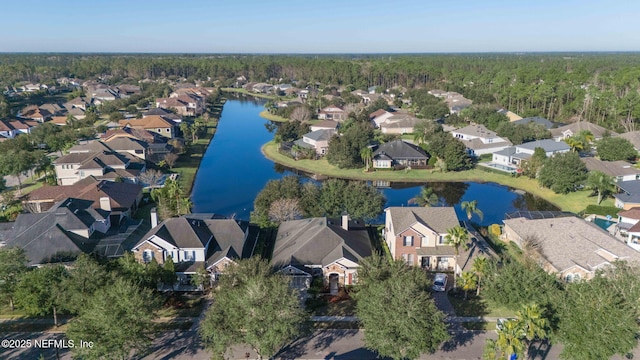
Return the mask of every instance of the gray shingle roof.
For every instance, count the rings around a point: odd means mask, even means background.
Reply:
[[[627,140],[633,145],[636,150],[640,150],[640,131],[630,131],[632,132],[628,132],[618,135],[621,137]]]
[[[625,203],[631,203],[640,204],[640,180],[634,180],[630,181],[621,181],[614,183],[622,192],[614,195],[615,198]]]
[[[386,216],[391,216],[391,220],[395,231],[397,235],[411,226],[416,223],[420,223],[432,229],[438,233],[446,233],[448,229],[459,226],[459,220],[453,207],[390,207],[386,209]]]
[[[395,140],[390,142],[386,143],[380,145],[373,154],[374,157],[381,155],[386,155],[396,160],[411,159],[423,159],[428,160],[429,157],[425,151],[417,146],[412,144],[407,143],[401,140]]]
[[[545,140],[540,140],[524,143],[516,146],[519,148],[527,149],[531,150],[535,150],[535,148],[542,148],[546,151],[549,152],[566,151],[571,149],[568,144],[563,141],[555,141],[551,139],[543,139]]]
[[[325,129],[321,129],[319,130],[313,131],[302,136],[316,141],[325,140],[329,140],[333,134],[334,132],[331,130]]]
[[[524,218],[515,218],[502,221],[523,239],[533,235],[538,239],[541,249],[542,256],[560,272],[567,270],[576,265],[591,271],[610,262],[602,256],[602,249],[619,259],[635,262],[640,262],[640,253],[610,235],[596,225],[574,216],[556,218],[531,220]]]
[[[608,130],[601,126],[585,121],[581,121],[573,123],[553,129],[549,129],[553,137],[562,137],[564,132],[570,130],[573,135],[577,135],[582,131],[589,131],[593,134],[596,139],[602,138],[602,137]]]
[[[580,159],[585,163],[588,170],[593,171],[599,171],[614,177],[627,175],[640,174],[640,169],[635,168],[632,164],[624,161],[605,161],[591,157],[585,157]]]
[[[367,230],[355,229],[345,230],[328,218],[311,218],[299,220],[287,221],[280,224],[277,235],[271,264],[280,268],[289,265],[299,266],[318,265],[325,266],[344,257],[356,262],[365,257],[371,255],[372,249]]]
[[[108,213],[91,209],[91,201],[69,198],[58,203],[46,212],[33,214],[20,214],[14,223],[13,230],[6,245],[23,248],[28,256],[30,265],[48,262],[63,257],[68,257],[83,252],[90,253],[98,242],[92,238],[87,239],[70,231],[87,230],[97,220],[102,220],[107,217]]]

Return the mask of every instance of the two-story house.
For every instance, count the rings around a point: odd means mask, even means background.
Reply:
[[[332,105],[321,109],[318,114],[318,119],[323,120],[345,121],[348,115],[341,107]]]
[[[324,129],[316,130],[309,133],[303,135],[303,138],[298,140],[294,141],[294,144],[304,148],[314,149],[318,155],[325,155],[328,150],[329,142],[330,138],[335,134],[335,130]]]
[[[105,234],[111,226],[110,222],[109,211],[93,207],[93,201],[72,198],[68,198],[57,203],[46,212],[39,213],[19,214],[6,243],[6,247],[18,247],[24,249],[30,265],[35,265],[54,262],[69,261],[81,253],[91,253],[99,241],[93,236],[94,232]]]
[[[123,128],[128,127],[147,130],[158,134],[170,139],[176,137],[175,123],[160,116],[156,115],[152,115],[150,116],[144,117],[141,119],[128,119],[119,121],[119,126]]]
[[[184,285],[188,284],[191,276],[200,268],[205,268],[215,278],[224,271],[227,266],[234,263],[237,259],[250,257],[252,253],[255,239],[248,241],[249,233],[249,226],[247,222],[230,219],[215,218],[210,214],[191,214],[184,216],[167,219],[158,224],[157,215],[154,208],[151,214],[152,229],[144,235],[140,241],[133,247],[132,251],[139,262],[146,263],[154,260],[162,265],[170,256],[176,265],[176,272],[179,278],[179,282]]]
[[[350,221],[349,216],[345,214],[339,219],[329,219],[325,217],[286,221],[280,224],[276,237],[271,264],[283,274],[292,278],[292,286],[303,289],[309,286],[313,276],[322,276],[324,282],[329,288],[331,293],[337,293],[340,286],[355,284],[357,277],[357,271],[361,259],[372,254],[371,240],[363,222]]]
[[[466,146],[467,152],[470,156],[480,156],[480,155],[493,153],[505,149],[513,144],[507,139],[500,137],[493,131],[488,130],[485,126],[477,124],[473,124],[463,128],[451,131],[452,136],[461,141]]]
[[[385,209],[385,221],[384,238],[393,258],[397,260],[401,259],[410,265],[417,266],[433,271],[443,271],[454,270],[459,271],[455,259],[455,249],[446,243],[447,230],[460,225],[458,217],[453,207],[390,207]]]
[[[54,161],[55,170],[59,185],[71,185],[87,177],[92,176],[99,180],[105,180],[114,181],[119,178],[127,182],[134,183],[138,183],[138,175],[146,170],[146,166],[144,162],[138,158],[127,153],[120,154],[111,149],[103,143],[95,141],[88,144],[78,145],[70,149],[70,153],[59,158]]]

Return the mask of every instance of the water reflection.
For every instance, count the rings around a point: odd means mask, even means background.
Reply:
[[[211,212],[226,216],[235,216],[241,219],[249,219],[255,197],[268,181],[293,174],[303,177],[303,181],[321,181],[327,177],[312,175],[277,164],[265,158],[259,149],[274,137],[264,125],[269,122],[258,116],[266,101],[244,96],[229,96],[223,110],[215,137],[205,153],[192,190],[193,212]],[[554,206],[545,201],[530,194],[492,183],[456,182],[442,182],[416,183],[375,181],[370,183],[380,189],[387,199],[386,206],[407,206],[408,200],[419,194],[422,186],[430,186],[443,205],[455,207],[460,218],[467,218],[459,204],[463,201],[478,200],[478,206],[484,213],[483,222],[475,215],[473,221],[485,225],[500,223],[506,213],[521,210],[558,210]],[[381,222],[382,218],[376,219]]]

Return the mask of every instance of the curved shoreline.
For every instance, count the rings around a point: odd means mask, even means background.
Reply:
[[[312,174],[352,180],[403,182],[425,183],[431,181],[460,182],[468,181],[485,183],[490,182],[522,190],[547,201],[562,210],[577,213],[584,210],[589,204],[596,204],[596,197],[590,197],[587,191],[576,192],[564,195],[555,193],[548,189],[539,187],[537,181],[523,177],[516,178],[475,169],[465,171],[442,173],[431,170],[389,171],[374,171],[366,173],[361,169],[339,169],[324,160],[294,160],[277,152],[276,145],[272,140],[261,147],[261,151],[264,156],[272,161],[285,166]]]

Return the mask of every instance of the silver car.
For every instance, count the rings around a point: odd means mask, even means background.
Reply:
[[[446,291],[446,288],[448,276],[446,274],[442,273],[436,273],[434,278],[433,287],[432,287],[434,291],[439,291],[441,292]]]

